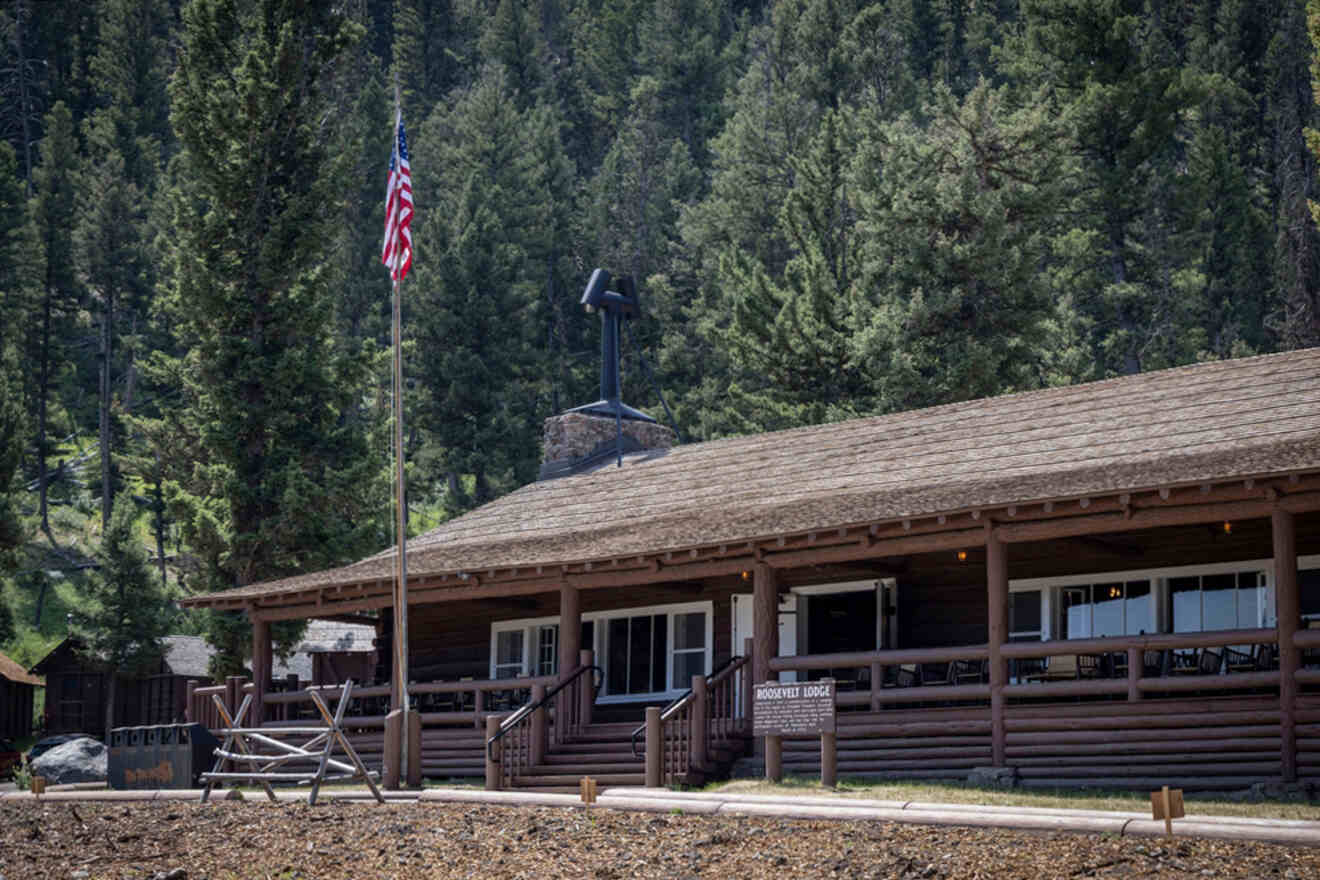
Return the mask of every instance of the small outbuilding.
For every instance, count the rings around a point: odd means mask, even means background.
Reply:
[[[0,652],[0,737],[21,738],[31,735],[33,728],[33,711],[35,688],[44,687],[44,680],[39,676],[29,673],[19,664]]]

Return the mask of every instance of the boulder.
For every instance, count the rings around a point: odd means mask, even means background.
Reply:
[[[57,785],[87,782],[104,782],[107,778],[108,753],[104,744],[89,737],[83,737],[59,745],[38,757],[30,766],[31,774],[45,778],[48,785]]]
[[[967,778],[967,782],[975,787],[997,789],[1009,789],[1016,788],[1018,784],[1018,770],[1014,767],[978,767],[972,769]]]

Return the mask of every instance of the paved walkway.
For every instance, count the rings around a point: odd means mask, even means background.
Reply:
[[[603,790],[593,808],[672,813],[733,815],[836,820],[865,820],[948,826],[1003,828],[1151,837],[1164,836],[1164,825],[1143,813],[905,801],[867,800],[841,797],[707,792],[678,792],[665,789],[614,788]],[[1190,816],[1173,822],[1174,836],[1320,846],[1320,822],[1219,816]],[[390,802],[481,803],[495,805],[531,805],[583,809],[577,795],[511,791],[491,792],[476,789],[436,788],[422,791],[385,792]],[[49,792],[39,798],[44,801],[197,801],[201,790],[98,791],[81,789]],[[367,789],[322,789],[322,799],[369,800]],[[214,801],[265,800],[265,794],[240,796],[234,789],[213,792]],[[0,802],[30,801],[39,799],[28,792],[0,792]],[[306,790],[284,789],[277,792],[280,801],[306,801]]]

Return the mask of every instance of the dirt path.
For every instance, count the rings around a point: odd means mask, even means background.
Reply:
[[[250,801],[203,806],[189,803],[101,804],[0,804],[0,876],[5,880],[128,878],[144,880],[173,873],[169,880],[249,878],[497,878],[717,878],[922,878],[1227,877],[1260,880],[1311,880],[1320,876],[1320,850],[1216,841],[1182,840],[1172,844],[1147,839],[927,827],[881,823],[808,821],[595,811],[589,816],[569,810],[409,803],[386,806],[335,802],[309,808],[303,804],[269,805]]]

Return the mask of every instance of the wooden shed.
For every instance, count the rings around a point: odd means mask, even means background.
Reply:
[[[30,673],[6,655],[0,652],[0,737],[11,738],[23,738],[31,735],[34,729],[33,712],[35,689],[44,686],[44,680],[39,676]]]
[[[577,743],[627,737],[649,703],[679,714],[697,677],[716,689],[740,663],[754,682],[828,676],[840,681],[840,773],[885,778],[964,778],[978,766],[1008,770],[1025,784],[1143,786],[1159,780],[1188,787],[1233,788],[1265,781],[1320,782],[1320,348],[1182,368],[812,427],[629,454],[621,465],[534,483],[413,539],[408,546],[410,668],[420,680],[410,689],[438,755],[446,727],[523,705],[537,687],[597,675],[586,718],[528,748],[513,785],[563,784],[556,767],[595,773],[569,760]],[[348,566],[185,600],[187,605],[247,610],[258,647],[267,644],[271,620],[373,614],[391,608],[393,558],[385,552]],[[783,742],[784,767],[811,773],[819,757],[812,743]],[[258,704],[269,679],[265,648],[254,663]],[[615,785],[641,779],[620,764]]]

